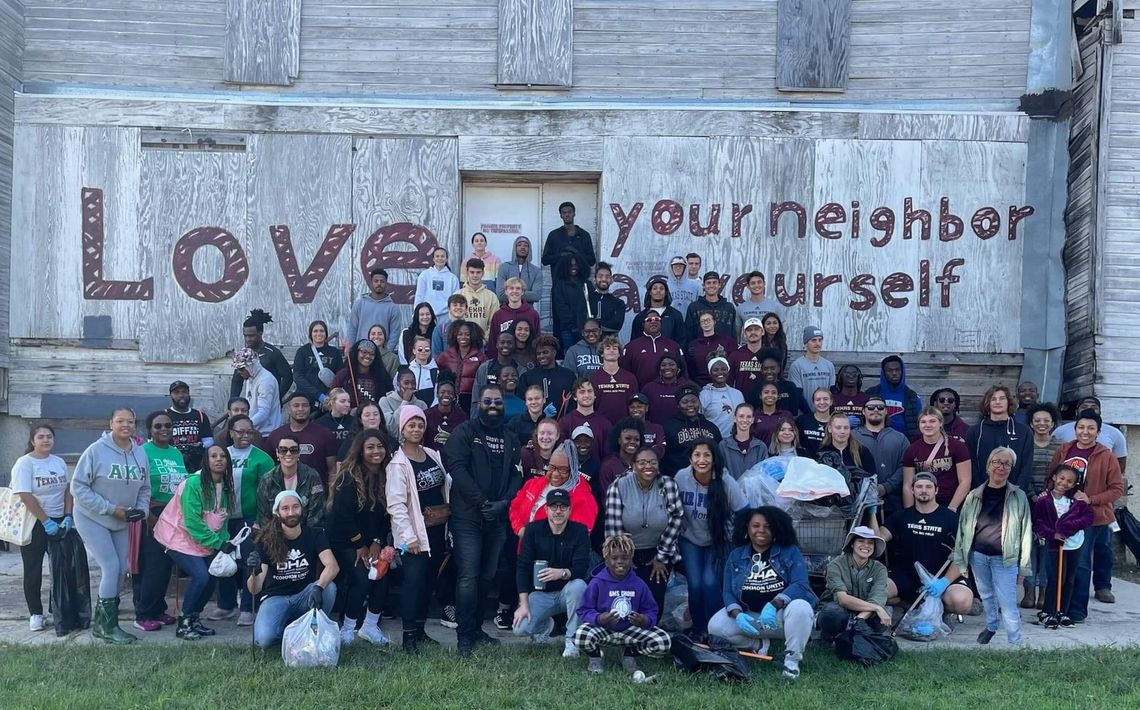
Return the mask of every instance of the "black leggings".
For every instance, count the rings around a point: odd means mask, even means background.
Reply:
[[[23,567],[23,590],[30,615],[43,615],[43,606],[41,598],[43,561],[48,548],[48,537],[42,523],[37,521],[34,526],[31,540],[28,544],[20,548]],[[63,518],[51,518],[58,523],[62,522]]]
[[[401,615],[403,632],[421,631],[427,619],[428,603],[434,588],[440,597],[441,606],[445,604],[441,587],[440,567],[447,551],[444,533],[445,526],[439,525],[428,529],[429,543],[432,549],[431,553],[405,554],[402,559]],[[453,603],[455,583],[451,581],[446,603]],[[454,560],[448,566],[454,568]]]
[[[657,551],[656,547],[635,550],[633,560],[634,570],[641,579],[648,587],[658,607],[659,614],[664,614],[664,602],[668,581],[668,575],[665,581],[653,581],[650,576],[653,569],[653,563],[656,557]],[[666,565],[669,575],[672,571],[672,565]]]
[[[359,620],[363,618],[363,613],[367,602],[367,611],[378,614],[381,612],[388,584],[388,575],[379,580],[369,580],[368,575],[368,568],[358,562],[356,548],[343,548],[335,554],[341,571],[339,578],[346,587],[344,617],[350,619]]]

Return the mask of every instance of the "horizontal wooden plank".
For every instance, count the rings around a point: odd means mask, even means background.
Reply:
[[[549,137],[545,136],[521,137],[459,136],[459,169],[469,171],[595,172],[600,173],[602,169],[603,137]]]

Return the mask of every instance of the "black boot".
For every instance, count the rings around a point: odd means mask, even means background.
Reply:
[[[418,645],[418,636],[416,631],[403,631],[402,636],[402,647],[404,652],[411,654],[417,654],[419,650]]]
[[[186,640],[198,640],[201,636],[193,626],[191,616],[181,616],[177,618],[176,637]]]
[[[421,644],[427,646],[439,646],[440,643],[426,634],[425,628],[425,622],[420,621],[417,625],[417,628],[415,632],[417,641]]]
[[[216,631],[202,624],[199,614],[190,615],[190,624],[199,636],[215,636]]]

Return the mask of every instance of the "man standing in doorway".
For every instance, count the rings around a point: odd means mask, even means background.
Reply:
[[[350,345],[367,338],[370,327],[377,324],[384,327],[389,339],[388,344],[394,350],[397,337],[404,327],[402,315],[398,305],[393,301],[387,288],[388,282],[388,274],[384,268],[373,268],[369,275],[370,292],[359,296],[352,305],[348,321],[345,344]],[[282,388],[281,395],[286,392]]]
[[[543,266],[553,267],[564,254],[573,253],[579,256],[581,260],[580,268],[592,268],[597,261],[591,235],[575,223],[576,209],[572,202],[567,201],[559,204],[559,213],[563,222],[562,226],[548,233],[542,255],[541,262]]]
[[[830,388],[836,379],[834,364],[822,356],[823,331],[815,326],[808,326],[804,328],[802,341],[805,348],[804,355],[796,359],[788,369],[787,379],[801,390],[804,398],[804,404],[810,412],[811,403],[808,399],[817,388]]]
[[[212,431],[209,420],[202,411],[190,407],[190,390],[188,384],[179,380],[171,383],[169,393],[172,404],[166,411],[171,419],[173,428],[171,442],[183,456],[187,472],[191,473],[200,470],[204,451],[213,444]]]

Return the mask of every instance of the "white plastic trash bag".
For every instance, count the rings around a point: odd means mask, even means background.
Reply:
[[[312,609],[288,625],[284,631],[282,641],[282,655],[285,665],[289,667],[317,667],[336,666],[339,658],[340,632],[338,625],[319,609]]]
[[[244,543],[251,533],[250,526],[243,526],[239,532],[229,542],[235,545],[235,549],[232,553],[218,552],[209,566],[208,572],[212,576],[218,578],[226,578],[234,576],[238,568],[238,560],[240,556],[240,546]]]
[[[812,501],[832,495],[849,496],[850,492],[848,485],[841,473],[835,469],[803,457],[795,457],[789,463],[786,473],[777,490],[777,496],[803,501]]]
[[[750,507],[769,506],[776,506],[785,510],[791,501],[785,498],[781,498],[776,494],[780,483],[763,470],[763,464],[767,463],[767,460],[758,463],[743,473],[738,481],[741,489],[749,503]]]

